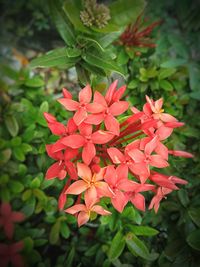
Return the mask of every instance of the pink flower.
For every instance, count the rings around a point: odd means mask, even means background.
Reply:
[[[163,187],[158,187],[157,192],[156,190],[156,195],[153,197],[149,206],[149,209],[155,208],[154,209],[157,214],[160,204],[161,200],[164,198],[165,198],[166,195],[172,192],[172,189],[170,189]]]
[[[103,168],[97,173],[92,173],[91,169],[86,165],[82,163],[77,163],[78,175],[81,179],[81,180],[76,181],[69,186],[65,193],[67,194],[71,194],[78,195],[85,191],[87,191],[88,200],[92,202],[92,200],[95,201],[100,197],[105,196],[112,197],[113,193],[110,188],[106,182],[102,181],[105,173],[105,168]]]
[[[90,104],[90,103],[92,96],[92,91],[90,85],[87,85],[86,87],[82,89],[79,93],[79,102],[73,100],[69,98],[62,98],[57,101],[62,104],[67,110],[72,111],[76,111],[73,117],[73,119],[76,125],[80,125],[87,117],[88,116],[88,112],[97,113],[102,111],[102,106],[100,105],[96,105]]]
[[[82,154],[82,158],[85,164],[89,165],[96,154],[96,151],[95,144],[104,144],[111,140],[112,139],[114,135],[111,133],[106,131],[100,130],[97,131],[92,133],[92,125],[86,124],[87,123],[82,123],[79,127],[80,134],[73,134],[63,138],[61,142],[63,144],[69,147],[74,148],[79,148],[83,147]]]
[[[72,179],[77,179],[77,174],[76,169],[74,165],[70,160],[77,156],[78,152],[78,150],[77,149],[67,148],[66,149],[64,153],[61,151],[56,152],[52,153],[52,149],[53,145],[46,145],[46,149],[49,156],[54,159],[58,161],[54,163],[48,168],[48,169],[45,176],[46,179],[53,179],[57,177],[58,178],[61,180],[62,180],[66,177],[67,171],[68,173]]]
[[[132,172],[140,176],[140,179],[142,183],[145,183],[146,179],[149,177],[150,173],[150,171],[149,166],[153,166],[159,168],[163,168],[169,166],[169,165],[166,160],[165,160],[159,155],[151,155],[152,153],[155,149],[157,145],[157,136],[155,136],[150,142],[146,144],[144,150],[144,154],[141,150],[137,149],[134,149],[129,151],[128,154],[134,161],[134,163],[131,167]]]
[[[93,104],[96,106],[101,105],[102,109],[101,113],[94,114],[88,115],[88,118],[84,121],[87,123],[97,125],[104,121],[106,129],[116,135],[119,135],[120,129],[120,125],[115,116],[121,115],[123,113],[127,110],[129,105],[128,102],[124,101],[119,101],[126,87],[122,87],[116,91],[117,81],[116,81],[111,84],[111,85],[105,97],[105,99],[97,90],[94,95],[94,100]]]
[[[78,213],[78,225],[79,227],[88,222],[90,218],[91,214],[91,213],[95,213],[106,216],[111,214],[112,213],[104,209],[99,205],[93,205],[97,202],[96,201],[95,199],[90,197],[89,194],[90,194],[89,191],[86,191],[85,194],[85,205],[83,204],[78,204],[71,207],[64,211],[73,215],[77,213]]]
[[[8,203],[2,203],[0,209],[0,226],[2,226],[4,230],[5,234],[7,238],[12,239],[14,232],[14,223],[22,222],[25,218],[24,214],[20,212],[18,212],[12,211],[11,205]]]

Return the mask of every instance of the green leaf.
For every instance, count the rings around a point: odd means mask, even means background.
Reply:
[[[134,89],[138,87],[139,81],[137,80],[132,80],[128,85],[129,90],[130,89]]]
[[[19,193],[23,191],[24,189],[24,185],[18,181],[16,181],[12,180],[9,184],[9,186],[12,192],[15,193]]]
[[[186,64],[187,62],[187,60],[186,59],[178,58],[174,58],[176,59],[171,59],[162,63],[160,66],[163,68],[175,68]]]
[[[65,14],[61,8],[60,9],[59,3],[58,1],[50,0],[49,1],[50,12],[53,20],[60,35],[67,45],[74,45],[76,41],[75,40],[75,34],[72,28],[72,26],[70,22],[67,18]]]
[[[38,177],[37,177],[33,179],[30,184],[30,188],[33,188],[31,189],[36,188],[40,187],[41,182],[40,181]]]
[[[8,130],[12,137],[14,137],[18,134],[19,130],[18,122],[17,122],[16,118],[12,115],[7,115],[5,118],[5,123]]]
[[[176,69],[172,68],[163,68],[165,69],[161,69],[159,72],[158,78],[161,80],[169,77],[173,75],[176,71]]]
[[[128,226],[135,235],[148,236],[153,236],[158,234],[159,232],[155,229],[151,227],[145,226],[139,226],[131,225],[129,224]]]
[[[160,80],[159,82],[159,86],[163,89],[167,91],[172,91],[173,90],[173,86],[172,85],[169,81],[165,80]]]
[[[200,229],[199,229],[197,230],[196,230],[190,233],[188,237],[187,238],[187,243],[194,249],[200,251]]]
[[[48,240],[46,239],[37,239],[37,241],[36,239],[34,243],[35,247],[45,246],[44,245],[48,243]]]
[[[92,246],[85,252],[85,255],[86,257],[90,257],[96,254],[99,249],[100,244],[99,246],[99,244],[96,244]]]
[[[12,151],[12,150],[8,148],[0,152],[0,166],[4,165],[5,164],[9,161],[10,157],[11,157]]]
[[[21,147],[20,146],[18,147],[14,147],[13,151],[13,155],[14,155],[16,159],[23,162],[25,159],[25,155]]]
[[[125,244],[125,240],[123,235],[121,231],[118,231],[114,238],[113,239],[111,243],[111,244],[108,254],[110,260],[112,260],[116,259],[120,256],[124,249]]]
[[[187,207],[190,201],[189,200],[188,195],[186,190],[182,189],[178,191],[178,196],[181,203],[184,207]]]
[[[66,239],[70,236],[70,230],[68,226],[65,222],[61,222],[60,232],[62,236]]]
[[[119,0],[112,3],[111,2],[110,8],[111,18],[110,23],[116,24],[117,25],[121,27],[121,26],[125,26],[130,23],[133,23],[143,10],[145,6],[145,1],[143,0]]]
[[[100,68],[104,70],[110,71],[114,71],[114,72],[118,73],[124,77],[125,77],[122,68],[118,66],[117,65],[113,60],[107,57],[104,57],[107,55],[103,55],[99,53],[85,52],[87,53],[82,56],[85,61],[90,64]]]
[[[25,81],[25,85],[29,87],[40,87],[44,86],[44,80],[36,76],[37,77],[30,78]]]
[[[52,67],[56,66],[58,67],[64,65],[71,67],[78,61],[78,58],[71,58],[67,57],[67,52],[65,46],[64,48],[60,48],[50,51],[44,55],[32,60],[30,66],[30,67],[34,68],[39,67],[43,68],[48,67]]]
[[[200,227],[200,208],[190,208],[188,212],[189,215],[192,220],[196,225]]]
[[[60,229],[61,225],[60,221],[57,221],[52,227],[50,232],[49,239],[50,244],[54,245],[58,242],[59,238]]]
[[[68,256],[67,257],[66,262],[65,260],[65,265],[63,266],[71,267],[72,265],[75,254],[75,249],[73,246],[70,251]]]
[[[28,144],[24,143],[21,145],[21,147],[22,151],[26,154],[27,153],[31,151],[32,151],[32,146]]]
[[[32,197],[27,200],[29,201],[26,201],[26,202],[22,210],[22,211],[26,216],[27,217],[31,216],[34,212],[35,208],[36,200],[34,197]]]
[[[132,255],[137,255],[147,260],[151,260],[151,257],[147,247],[146,246],[143,242],[134,235],[132,233],[128,233],[130,234],[127,234],[125,240],[126,240],[126,244],[130,252],[134,254]]]
[[[77,48],[68,48],[66,49],[67,55],[69,58],[78,57],[81,55],[81,50]]]
[[[87,33],[91,33],[91,30],[83,24],[80,18],[80,12],[82,9],[82,7],[81,0],[66,0],[64,5],[63,7],[64,11],[68,17],[68,18],[72,24],[73,24],[75,29],[79,31]]]
[[[24,247],[24,251],[27,252],[27,253],[32,251],[34,246],[34,242],[32,238],[28,237],[27,237],[23,239]]]
[[[27,201],[32,195],[32,190],[30,189],[26,190],[22,195],[22,199],[23,201]]]

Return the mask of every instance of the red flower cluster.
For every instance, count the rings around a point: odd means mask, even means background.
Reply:
[[[124,45],[128,47],[148,47],[152,48],[156,46],[152,41],[150,37],[149,36],[155,27],[156,27],[161,24],[162,21],[157,21],[145,27],[143,26],[142,13],[137,19],[135,23],[134,24],[130,24],[122,34],[120,37],[120,42]]]
[[[18,267],[22,267],[26,265],[25,264],[23,258],[19,253],[23,250],[24,246],[23,241],[20,241],[15,243],[9,244],[0,243],[0,257],[1,267],[4,267],[9,266],[10,263],[12,263],[12,266]],[[14,232],[14,223],[18,223],[23,221],[25,218],[24,213],[12,211],[11,205],[8,203],[2,203],[0,207],[0,227],[3,227],[6,237],[11,240],[13,238]]]
[[[152,198],[149,208],[154,208],[157,213],[160,202],[165,195],[178,188],[176,184],[186,184],[187,182],[175,176],[168,176],[153,170],[153,167],[160,168],[164,168],[168,166],[168,155],[188,157],[192,157],[192,154],[182,151],[175,151],[169,150],[162,142],[172,134],[174,128],[184,125],[172,116],[164,112],[162,108],[163,103],[162,99],[155,101],[146,96],[147,101],[143,108],[143,112],[133,107],[130,108],[133,114],[128,116],[125,116],[119,120],[117,118],[129,109],[129,102],[121,100],[126,87],[124,85],[117,90],[117,81],[114,81],[110,86],[105,96],[96,91],[92,100],[92,91],[89,85],[82,89],[79,94],[79,102],[73,100],[71,94],[65,89],[63,89],[63,98],[57,100],[68,110],[74,112],[73,117],[68,120],[67,125],[58,122],[55,117],[48,113],[44,113],[45,118],[52,133],[59,136],[59,140],[54,143],[46,146],[48,155],[57,161],[47,170],[46,178],[49,179],[57,178],[61,180],[67,178],[66,184],[61,193],[59,199],[59,209],[63,209],[66,202],[66,196],[70,194],[78,196],[75,205],[64,211],[71,214],[77,214],[79,227],[88,221],[92,213],[97,213],[103,215],[107,215],[111,213],[96,203],[98,203],[102,197],[109,197],[115,209],[121,212],[129,201],[138,209],[144,211],[145,209],[145,199],[142,192],[151,191],[156,195]],[[80,204],[83,198],[86,204]]]

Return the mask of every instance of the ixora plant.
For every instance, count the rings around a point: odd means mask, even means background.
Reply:
[[[59,197],[59,209],[63,209],[69,195],[76,195],[77,199],[74,206],[65,209],[66,212],[77,216],[79,226],[85,224],[90,218],[94,218],[94,214],[107,215],[111,214],[105,207],[101,200],[105,197],[109,198],[114,208],[121,213],[129,201],[139,210],[145,211],[145,198],[142,192],[151,191],[154,195],[149,205],[149,209],[153,208],[157,212],[161,200],[168,194],[174,190],[178,190],[177,184],[186,184],[187,181],[172,175],[167,175],[156,170],[165,168],[169,166],[168,159],[168,155],[187,157],[192,157],[192,154],[182,151],[169,150],[163,143],[172,133],[174,128],[180,127],[185,124],[180,122],[174,117],[164,112],[162,98],[155,101],[146,96],[146,101],[141,112],[136,107],[129,107],[129,102],[121,100],[126,88],[124,85],[117,90],[117,79],[109,87],[104,96],[96,90],[92,99],[92,88],[88,85],[79,92],[79,102],[72,99],[72,96],[67,89],[63,89],[63,98],[58,99],[58,102],[63,105],[65,109],[73,112],[73,117],[68,120],[67,125],[58,122],[56,118],[48,113],[44,113],[49,128],[53,134],[60,137],[55,143],[46,145],[48,155],[56,161],[47,171],[46,175],[46,179],[50,179],[57,178],[61,180],[66,179],[66,183]]]

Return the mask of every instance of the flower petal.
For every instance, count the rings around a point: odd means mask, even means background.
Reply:
[[[73,206],[69,208],[68,208],[65,210],[64,211],[73,215],[74,214],[81,211],[86,211],[86,208],[84,204],[77,204]]]
[[[120,125],[118,121],[118,120],[115,119],[112,114],[108,114],[105,118],[104,122],[105,124],[106,129],[115,135],[117,135],[118,137],[120,130]]]
[[[123,113],[128,109],[129,105],[130,104],[126,101],[117,101],[119,102],[115,102],[110,106],[109,110],[112,115],[115,116],[121,115]]]
[[[84,122],[89,124],[98,125],[104,120],[105,115],[102,113],[98,114],[89,114]]]
[[[87,111],[93,113],[99,113],[105,111],[105,106],[102,105],[96,102],[92,103],[87,105]]]
[[[21,222],[25,219],[25,215],[23,213],[19,212],[12,212],[11,216],[11,220],[14,222]]]
[[[158,168],[165,168],[165,167],[169,166],[168,162],[161,157],[162,156],[157,155],[153,155],[151,156],[150,165]]]
[[[87,111],[83,108],[79,108],[76,112],[73,117],[73,119],[76,125],[79,126],[87,117]]]
[[[66,137],[63,138],[61,142],[65,145],[75,149],[78,148],[82,147],[85,143],[85,138],[82,136],[77,134],[73,134],[71,135],[70,135]]]
[[[128,150],[128,155],[135,161],[133,162],[139,163],[144,161],[145,160],[145,156],[143,152],[138,149],[134,149],[129,151]]]
[[[86,164],[78,162],[77,164],[78,176],[87,181],[90,182],[92,178],[92,174],[91,170]]]
[[[83,211],[79,213],[78,216],[78,225],[79,227],[88,222],[90,217],[89,218],[89,214],[86,212]]]
[[[77,110],[80,104],[78,102],[68,98],[60,98],[62,99],[58,99],[57,101],[64,106],[67,110],[72,111],[73,111]]]
[[[114,135],[111,133],[106,131],[100,130],[97,131],[93,133],[91,138],[94,144],[104,144],[108,142],[113,139]]]
[[[78,180],[71,184],[65,192],[65,194],[73,194],[78,195],[83,192],[88,188],[88,186],[86,182],[82,180]]]
[[[146,144],[144,151],[146,155],[151,155],[151,154],[155,149],[157,146],[158,142],[158,138],[156,135],[151,141]]]
[[[119,191],[115,192],[116,195],[115,196],[111,198],[111,202],[115,209],[119,211],[121,213],[126,205],[128,201],[123,192]]]
[[[94,97],[94,102],[97,103],[101,104],[101,105],[105,107],[103,108],[107,108],[107,104],[105,98],[104,97],[100,92],[96,91],[95,90]]]
[[[111,212],[106,210],[102,207],[100,205],[96,205],[92,207],[92,211],[98,213],[98,214],[106,216],[107,215],[111,215]]]
[[[7,215],[11,214],[12,210],[10,203],[5,202],[1,204],[1,206],[0,211],[1,215],[5,216],[9,216]]]
[[[91,101],[92,95],[92,91],[90,86],[89,84],[85,86],[79,93],[79,102],[84,103],[89,103]]]
[[[107,91],[105,97],[105,101],[106,99],[107,104],[111,104],[109,103],[113,100],[113,96],[117,86],[118,82],[118,80],[115,80],[109,87]]]
[[[89,165],[96,154],[96,152],[95,145],[93,143],[89,142],[88,141],[84,147],[83,146],[82,156],[83,162],[88,165]]]
[[[53,179],[59,176],[60,171],[63,169],[64,165],[62,163],[61,166],[59,162],[55,162],[57,163],[52,164],[48,169],[45,176],[46,179]]]
[[[89,187],[85,193],[84,197],[86,206],[88,210],[91,209],[92,206],[98,201],[98,197],[96,187],[92,185],[92,186]]]
[[[145,211],[145,199],[143,195],[138,193],[137,193],[133,195],[130,200],[134,206],[138,209],[142,211]]]
[[[113,162],[113,163],[117,164],[124,163],[125,161],[125,157],[120,150],[119,150],[116,148],[112,147],[107,149],[107,153],[108,153]]]

